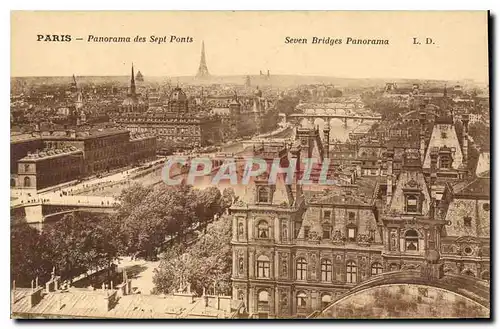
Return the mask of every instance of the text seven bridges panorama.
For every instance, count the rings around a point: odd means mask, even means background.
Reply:
[[[343,38],[327,37],[316,37],[316,36],[307,38],[303,37],[292,37],[288,36],[284,38],[284,44],[320,44],[333,46],[345,44],[348,45],[390,45],[389,39],[371,38],[373,37],[367,38],[347,37]],[[161,36],[152,35],[148,37],[140,36],[136,36],[132,37],[128,36],[102,36],[88,35],[87,42],[104,43],[120,43],[143,42],[155,43],[159,44],[164,43],[192,43],[195,39],[190,36],[186,36],[180,37],[175,35]]]

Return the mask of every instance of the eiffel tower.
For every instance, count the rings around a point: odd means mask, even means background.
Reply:
[[[205,51],[204,40],[202,43],[201,58],[199,68],[197,73],[196,78],[206,78],[210,77],[210,75],[207,67],[205,55]]]

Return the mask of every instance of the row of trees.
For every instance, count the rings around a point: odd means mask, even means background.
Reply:
[[[65,216],[59,221],[45,226],[43,231],[41,232],[25,223],[13,226],[11,233],[11,260],[12,278],[18,286],[29,286],[31,281],[38,277],[41,283],[49,279],[54,268],[63,279],[71,279],[91,269],[107,267],[117,258],[121,242],[116,234],[120,225],[114,216],[97,215],[89,213],[73,213]]]
[[[215,186],[204,190],[196,190],[189,186],[172,186],[162,185],[156,188],[134,185],[124,191],[120,197],[121,204],[116,213],[109,215],[78,212],[67,215],[57,222],[45,225],[42,233],[25,223],[12,226],[11,234],[12,279],[20,286],[29,286],[30,282],[37,276],[41,282],[48,280],[53,268],[64,279],[71,279],[89,270],[108,266],[121,255],[143,255],[147,258],[155,258],[169,240],[184,242],[186,234],[195,230],[206,230],[208,224],[225,213],[235,199],[234,190],[226,189],[222,194]]]

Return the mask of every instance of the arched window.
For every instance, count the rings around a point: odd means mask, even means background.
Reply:
[[[299,280],[306,280],[307,272],[307,261],[303,258],[298,258],[296,262],[296,279]]]
[[[304,292],[301,291],[297,293],[296,298],[297,306],[298,308],[302,308],[307,307],[307,294]]]
[[[31,187],[31,181],[30,177],[25,177],[24,180],[24,187]]]
[[[265,239],[269,238],[269,226],[267,222],[263,220],[262,220],[258,222],[258,238],[262,238]]]
[[[356,283],[357,281],[357,266],[355,262],[353,261],[348,261],[346,265],[347,283]]]
[[[263,289],[258,292],[258,300],[259,304],[268,304],[269,302],[269,295],[268,291]]]
[[[270,262],[268,257],[264,255],[260,255],[257,259],[257,277],[260,278],[269,278],[270,276]]]
[[[329,282],[332,280],[332,264],[331,260],[327,259],[322,259],[321,262],[321,275],[322,281]]]
[[[377,262],[376,262],[372,264],[371,269],[371,274],[373,275],[377,275],[382,273],[383,272],[383,268],[381,264]]]
[[[406,212],[409,213],[414,213],[418,212],[418,200],[417,196],[413,195],[409,195],[407,196],[406,197]]]
[[[408,251],[417,251],[419,250],[419,246],[418,233],[414,230],[408,230],[405,234],[405,250]]]
[[[323,294],[321,298],[322,304],[322,308],[326,308],[331,302],[332,300],[332,296],[330,294],[324,293],[326,294]]]

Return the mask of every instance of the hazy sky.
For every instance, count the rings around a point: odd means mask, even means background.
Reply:
[[[131,61],[146,76],[166,76],[195,75],[200,59],[201,41],[205,41],[207,62],[210,73],[216,75],[257,74],[268,69],[274,74],[296,74],[362,78],[384,78],[461,79],[468,78],[486,82],[488,77],[487,12],[271,12],[13,12],[11,16],[11,76],[125,75],[129,73]],[[103,36],[145,36],[147,43],[88,43],[88,35]],[[174,43],[154,44],[149,42],[150,35],[161,36],[192,36],[193,43]],[[389,45],[345,45],[346,37],[373,39],[389,39]],[[37,34],[72,34],[73,42],[37,42]],[[343,39],[343,45],[310,44],[313,36]],[[308,44],[285,44],[286,36],[310,39]],[[425,37],[431,37],[436,45],[413,45],[413,37],[418,37],[425,44]],[[75,37],[82,37],[85,41],[75,41]]]

